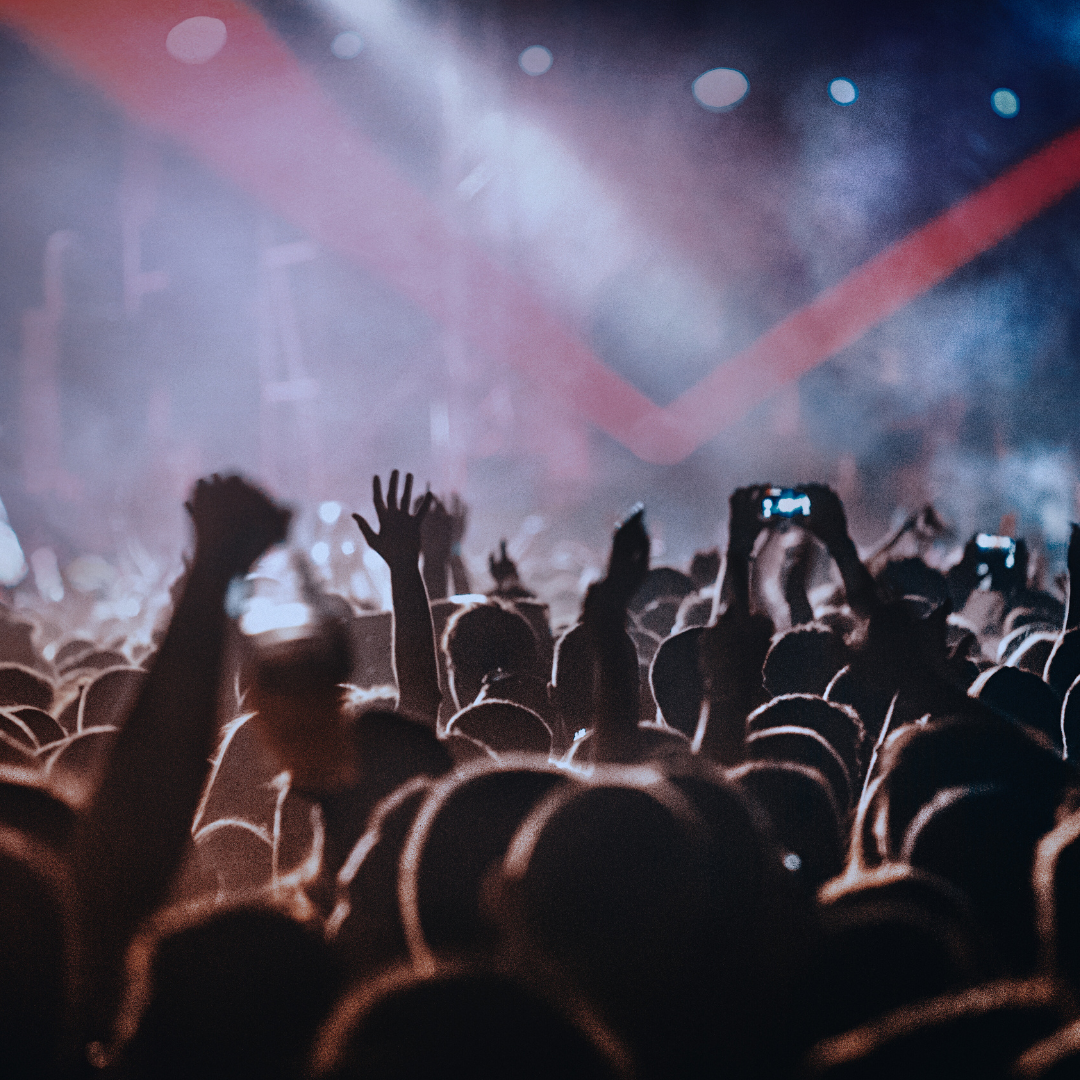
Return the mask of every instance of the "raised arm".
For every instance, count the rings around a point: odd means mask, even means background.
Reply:
[[[430,491],[419,501],[415,513],[410,513],[413,475],[407,473],[399,503],[398,496],[398,469],[390,475],[387,497],[384,501],[380,477],[373,477],[373,498],[379,525],[378,534],[360,514],[353,515],[368,545],[381,556],[390,568],[393,606],[393,662],[399,689],[399,709],[415,717],[434,729],[441,699],[433,627],[425,584],[419,568],[422,526],[434,499]]]
[[[599,762],[628,762],[635,760],[639,740],[638,723],[640,709],[638,663],[633,644],[626,632],[627,605],[643,581],[648,570],[650,540],[643,523],[643,507],[634,510],[615,532],[606,577],[590,586],[583,605],[582,620],[592,654],[593,678],[593,758]]]
[[[761,488],[750,487],[734,490],[729,503],[729,540],[725,572],[715,616],[701,637],[699,660],[705,691],[702,711],[693,745],[695,750],[727,766],[740,763],[745,735],[745,717],[763,700],[762,668],[774,627],[768,615],[750,613],[750,566],[752,554],[763,525],[758,516]]]
[[[90,953],[85,994],[87,1035],[98,1038],[113,1013],[123,952],[138,923],[162,903],[183,857],[217,735],[217,702],[226,629],[225,596],[230,579],[246,570],[268,547],[285,539],[290,514],[239,477],[215,478],[199,481],[187,506],[195,530],[195,554],[166,632],[142,690],[118,736],[101,783],[76,833],[74,862],[86,916]]]
[[[872,614],[877,604],[874,579],[860,559],[854,543],[849,536],[846,518],[841,499],[826,485],[802,485],[801,490],[810,496],[811,510],[806,526],[826,547],[837,566],[843,579],[847,601],[853,612],[867,619]]]
[[[1072,522],[1070,541],[1067,558],[1068,578],[1068,592],[1063,630],[1067,631],[1080,625],[1080,525]]]

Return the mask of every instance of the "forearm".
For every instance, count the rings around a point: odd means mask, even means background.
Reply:
[[[462,556],[458,553],[452,553],[449,560],[449,566],[450,576],[455,594],[466,594],[472,592],[471,581]]]
[[[720,606],[725,610],[733,610],[743,613],[748,613],[750,609],[750,558],[745,552],[728,550],[724,575],[719,596]]]
[[[784,583],[784,595],[789,608],[791,624],[795,626],[803,625],[813,621],[814,615],[807,593],[805,572],[794,570],[788,576]]]
[[[593,682],[592,697],[593,756],[596,761],[627,762],[634,760],[638,743],[639,693],[636,653],[625,635],[626,607],[621,598],[606,590],[606,581],[590,587],[583,609],[583,622],[592,655]],[[628,660],[633,656],[632,670]]]
[[[424,551],[424,567],[422,580],[426,588],[426,595],[428,600],[432,601],[446,598],[448,594],[447,581],[448,577],[447,564],[449,557],[447,553]]]
[[[876,604],[875,585],[873,577],[859,558],[854,542],[847,535],[841,539],[835,540],[828,545],[829,551],[840,572],[844,585],[847,602],[854,612],[864,617],[869,617]]]
[[[74,863],[90,931],[91,962],[88,968],[92,1025],[108,1019],[114,984],[126,945],[139,923],[163,902],[189,842],[191,824],[208,771],[217,731],[217,698],[225,633],[224,598],[229,575],[196,560],[145,684],[117,738],[103,780],[81,822],[75,841]]]
[[[434,728],[442,695],[439,686],[433,626],[425,583],[417,565],[402,564],[391,567],[393,610],[393,662],[399,690],[399,708]]]

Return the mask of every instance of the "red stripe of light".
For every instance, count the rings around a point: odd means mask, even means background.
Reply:
[[[178,140],[325,246],[338,251],[385,278],[420,307],[468,341],[551,388],[572,407],[648,462],[676,463],[781,387],[857,340],[866,331],[1003,239],[1080,184],[1080,129],[1068,133],[867,262],[662,409],[611,371],[520,283],[447,222],[362,134],[345,122],[312,79],[253,11],[232,0],[103,0],[92,4],[58,0],[0,0],[0,14],[42,49],[109,94],[142,122]],[[191,67],[175,62],[164,49],[165,36],[174,25],[194,15],[211,15],[226,22],[229,42],[207,65]],[[510,328],[490,316],[494,309],[514,313]]]

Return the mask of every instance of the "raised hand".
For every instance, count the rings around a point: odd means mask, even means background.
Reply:
[[[503,588],[505,584],[518,584],[519,576],[517,566],[507,553],[507,541],[503,538],[500,542],[500,555],[497,561],[494,553],[489,553],[488,560],[489,571],[498,588]]]
[[[418,502],[415,513],[410,513],[413,474],[407,473],[399,502],[398,495],[399,471],[395,469],[391,473],[385,502],[379,475],[373,476],[373,500],[379,524],[379,533],[375,532],[362,515],[352,514],[369,546],[386,561],[392,569],[397,566],[417,566],[421,548],[421,529],[435,496],[429,491]]]
[[[758,536],[764,527],[759,514],[764,485],[736,488],[729,498],[729,533],[728,554],[748,558],[752,555]]]
[[[613,537],[606,580],[607,584],[624,602],[628,602],[643,582],[649,570],[650,539],[643,522],[644,506],[638,503],[616,530]]]
[[[271,546],[285,540],[292,512],[275,503],[265,492],[238,476],[221,477],[215,473],[211,478],[198,480],[185,506],[193,522],[196,538],[195,561],[212,564],[230,575],[242,573]]]
[[[835,545],[848,539],[848,527],[842,503],[838,495],[829,486],[818,484],[807,484],[799,486],[810,498],[810,514],[805,523],[806,528],[831,550]]]

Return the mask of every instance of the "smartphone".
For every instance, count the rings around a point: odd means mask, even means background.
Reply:
[[[759,509],[759,519],[766,522],[779,519],[784,520],[809,516],[811,511],[810,496],[806,493],[797,489],[768,488],[763,492]]]
[[[1015,566],[1017,546],[1016,540],[1010,537],[980,533],[975,538],[976,547],[983,552],[991,552],[1003,556],[1005,569],[1011,569]]]

